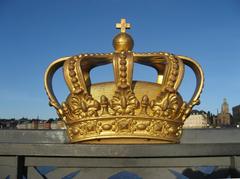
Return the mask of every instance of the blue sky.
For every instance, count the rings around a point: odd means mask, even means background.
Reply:
[[[32,118],[36,117],[45,118],[56,117],[55,110],[48,106],[48,99],[45,93],[43,83],[43,77],[46,67],[54,60],[61,57],[83,53],[112,52],[112,39],[119,31],[114,28],[116,22],[125,17],[132,25],[132,29],[128,31],[134,39],[135,43],[134,51],[140,52],[165,51],[180,55],[185,55],[196,59],[202,66],[206,76],[204,89],[201,99],[201,105],[197,109],[209,110],[215,113],[220,106],[225,96],[231,107],[240,104],[240,8],[240,0],[203,0],[199,1],[187,0],[144,0],[110,0],[106,1],[92,0],[19,0],[0,0],[0,99],[0,117],[14,118],[27,117]],[[191,71],[187,70],[181,93],[186,100],[192,95],[194,88],[194,79]],[[92,76],[94,82],[104,81],[113,79],[110,65],[93,71]],[[64,100],[68,92],[62,78],[62,72],[58,71],[54,82],[56,93],[60,100]],[[134,78],[155,81],[155,72],[151,69],[137,66],[135,71]]]

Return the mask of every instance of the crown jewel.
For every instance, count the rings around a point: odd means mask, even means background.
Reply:
[[[50,105],[56,108],[58,115],[66,123],[68,137],[72,143],[84,142],[87,143],[179,143],[184,122],[190,113],[193,106],[199,103],[200,96],[203,86],[204,78],[202,70],[199,64],[190,58],[163,52],[155,53],[140,53],[132,52],[134,42],[131,36],[126,33],[126,29],[130,28],[130,24],[123,18],[121,22],[116,24],[116,28],[122,29],[120,33],[114,37],[113,44],[115,52],[106,54],[83,54],[61,58],[50,64],[45,73],[45,88],[50,101]],[[189,102],[184,102],[181,96],[177,91],[183,78],[185,65],[189,66],[195,73],[197,84],[193,96]],[[54,94],[52,86],[52,79],[54,74],[59,68],[63,69],[65,80],[70,92],[66,100],[60,105]],[[106,65],[112,63],[114,71],[114,82],[108,82],[95,84],[91,84],[90,71],[97,66]],[[141,81],[133,81],[132,76],[135,62],[141,64],[155,68],[158,74],[156,83]]]

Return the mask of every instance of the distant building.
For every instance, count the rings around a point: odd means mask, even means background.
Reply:
[[[57,121],[58,120],[55,120],[51,122],[51,129],[59,129],[59,127]]]
[[[205,128],[209,127],[207,113],[204,111],[193,110],[191,114],[186,120],[184,123],[183,129],[184,128]]]
[[[22,118],[18,120],[12,119],[0,119],[0,129],[66,129],[66,127],[63,121],[58,119],[52,119],[52,118],[48,120],[38,119],[34,119]]]
[[[232,124],[232,120],[231,122],[232,117],[230,113],[229,112],[229,106],[226,99],[225,97],[221,106],[221,112],[217,114],[217,116],[214,120],[214,125],[217,127],[230,127]]]
[[[51,129],[51,123],[52,121],[47,120],[49,121],[44,121],[44,129]]]
[[[50,124],[51,126],[50,125],[51,129],[66,129],[66,127],[63,121],[59,119],[55,120],[52,120]]]
[[[45,129],[45,122],[46,121],[40,120],[38,124],[38,129]]]
[[[15,129],[18,122],[19,121],[17,121],[14,119],[0,119],[0,129]]]
[[[62,120],[58,120],[57,123],[58,129],[66,129],[66,125],[65,124]]]
[[[30,120],[23,118],[19,120],[17,125],[16,128],[19,129],[32,129],[32,124],[31,120]]]
[[[234,124],[238,124],[239,126],[240,122],[240,105],[236,105],[238,106],[234,106],[232,109],[233,115],[233,120]]]
[[[33,119],[32,122],[32,129],[38,129],[38,127],[39,119]]]

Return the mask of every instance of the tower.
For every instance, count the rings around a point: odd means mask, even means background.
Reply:
[[[222,114],[226,114],[229,113],[229,106],[227,102],[227,100],[225,97],[221,106],[221,112]]]
[[[227,99],[225,98],[224,97],[223,102],[221,106],[221,111],[218,115],[217,113],[217,125],[223,127],[227,127],[231,125],[231,114],[229,112],[229,104],[227,103]]]

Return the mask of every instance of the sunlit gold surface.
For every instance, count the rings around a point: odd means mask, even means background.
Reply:
[[[134,44],[133,40],[129,34],[125,33],[122,33],[118,34],[118,35],[114,37],[113,42],[113,46],[115,50],[115,52],[128,51],[132,50],[134,45]]]
[[[116,27],[117,29],[121,29],[121,33],[125,33],[126,31],[126,29],[130,29],[131,27],[130,23],[126,23],[126,19],[121,19],[121,23],[116,23]]]
[[[83,54],[59,59],[50,64],[45,74],[45,88],[50,101],[50,105],[55,107],[59,116],[66,124],[69,138],[72,143],[84,142],[85,143],[130,143],[134,144],[139,143],[178,143],[181,136],[183,123],[190,113],[193,106],[199,103],[199,99],[203,86],[204,78],[202,70],[199,64],[190,58],[183,56],[179,56],[164,52],[154,53],[136,53],[131,51],[134,43],[130,35],[126,34],[125,30],[131,26],[125,20],[115,26],[121,29],[121,33],[116,36],[113,41],[115,52],[106,54]],[[185,65],[189,66],[195,73],[197,81],[196,88],[192,98],[189,102],[184,102],[181,96],[177,91],[183,78]],[[61,104],[57,101],[52,88],[52,78],[58,68],[63,68],[65,80],[69,89],[70,93],[66,100]],[[90,71],[97,66],[105,65],[111,63],[113,64],[114,74],[114,82],[110,82],[95,84],[91,84],[90,75]],[[132,81],[134,63],[139,63],[154,68],[157,72],[156,83],[137,81]]]

